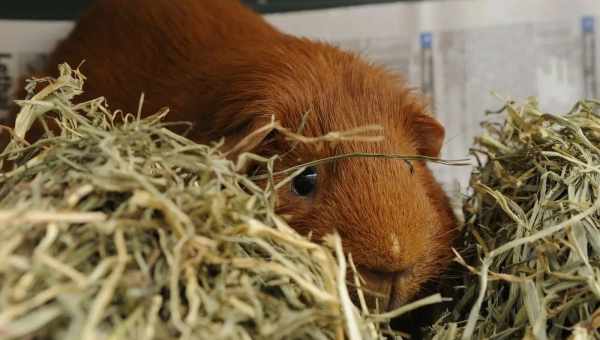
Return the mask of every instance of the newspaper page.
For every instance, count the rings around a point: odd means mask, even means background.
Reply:
[[[266,15],[267,20],[284,32],[330,42],[344,49],[358,52],[370,59],[404,75],[411,86],[418,87],[431,101],[433,112],[446,128],[446,137],[442,157],[448,159],[468,158],[473,139],[481,131],[480,122],[485,119],[484,111],[501,108],[505,98],[520,100],[536,95],[543,110],[566,113],[579,98],[600,98],[600,34],[598,30],[600,3],[596,0],[506,0],[500,1],[449,0],[439,1],[391,3]],[[0,117],[6,109],[17,77],[42,65],[46,54],[73,27],[73,22],[63,21],[46,22],[0,20]],[[431,165],[436,176],[449,190],[462,190],[467,187],[471,168]]]

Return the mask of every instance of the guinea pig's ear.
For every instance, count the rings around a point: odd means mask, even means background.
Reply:
[[[417,113],[413,119],[413,126],[417,143],[417,148],[420,155],[431,157],[439,157],[444,140],[445,134],[445,129],[435,118],[428,114],[424,113]]]
[[[246,122],[241,127],[230,132],[224,136],[225,140],[222,149],[228,159],[236,161],[239,155],[245,152],[250,152],[254,151],[264,144],[264,142],[272,137],[277,131],[274,127],[274,122],[263,116],[258,116]]]

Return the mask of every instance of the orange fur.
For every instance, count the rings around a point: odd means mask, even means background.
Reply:
[[[140,92],[146,93],[144,112],[151,113],[163,106],[171,106],[171,121],[190,121],[195,124],[189,136],[199,142],[208,142],[225,136],[228,141],[235,142],[267,120],[272,115],[286,127],[296,130],[304,113],[308,112],[307,123],[303,133],[310,136],[348,129],[367,124],[381,124],[385,130],[386,141],[375,143],[352,142],[320,147],[300,145],[289,153],[289,144],[277,135],[271,135],[253,151],[268,155],[287,152],[277,166],[283,168],[303,162],[342,153],[363,152],[439,155],[445,131],[437,121],[426,114],[426,108],[418,94],[409,89],[401,78],[352,54],[329,45],[280,33],[259,16],[233,0],[99,0],[83,15],[72,33],[59,45],[50,58],[48,73],[64,60],[75,66],[85,59],[82,70],[88,79],[82,100],[105,95],[111,107],[136,112]],[[414,174],[404,162],[369,158],[355,158],[318,166],[319,178],[316,193],[308,198],[297,196],[284,187],[279,194],[279,212],[290,216],[290,224],[301,233],[312,233],[316,239],[336,229],[341,235],[346,250],[351,252],[369,288],[383,294],[382,305],[392,308],[413,298],[426,281],[434,278],[443,270],[451,256],[450,247],[456,223],[446,196],[423,162],[413,162]]]

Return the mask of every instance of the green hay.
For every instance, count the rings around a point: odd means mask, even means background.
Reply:
[[[473,192],[465,201],[464,208],[465,217],[464,238],[458,261],[471,272],[457,286],[457,295],[462,296],[453,310],[434,327],[434,339],[443,339],[600,339],[600,117],[598,113],[600,102],[591,100],[579,101],[567,115],[557,115],[541,112],[535,100],[531,99],[521,106],[509,101],[502,111],[504,122],[500,124],[489,122],[484,125],[486,133],[476,139],[477,148],[472,150],[479,164],[471,175],[470,185]]]

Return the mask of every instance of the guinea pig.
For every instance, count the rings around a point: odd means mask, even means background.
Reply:
[[[280,169],[335,155],[357,152],[430,156],[437,157],[443,144],[445,130],[428,112],[425,100],[399,76],[354,54],[329,44],[292,36],[278,31],[259,15],[235,0],[97,0],[84,12],[71,32],[50,55],[47,69],[36,76],[55,75],[56,65],[65,62],[75,67],[85,60],[81,69],[88,79],[81,100],[105,96],[111,107],[137,113],[140,94],[145,93],[144,112],[150,114],[165,106],[170,107],[170,120],[194,122],[188,137],[200,143],[207,143],[225,137],[224,151],[230,148],[251,132],[269,122],[272,116],[285,127],[295,131],[306,117],[302,134],[311,137],[373,124],[382,125],[384,138],[381,142],[345,142],[321,146],[299,144],[292,149],[289,142],[278,132],[266,133],[243,149],[267,156],[283,154],[276,164]],[[350,252],[368,291],[374,293],[382,309],[392,309],[415,298],[425,283],[437,277],[449,263],[456,222],[446,195],[423,161],[412,161],[410,168],[404,161],[374,158],[350,158],[309,167],[278,192],[277,212],[286,216],[294,229],[317,240],[334,231],[340,234],[345,251]]]

